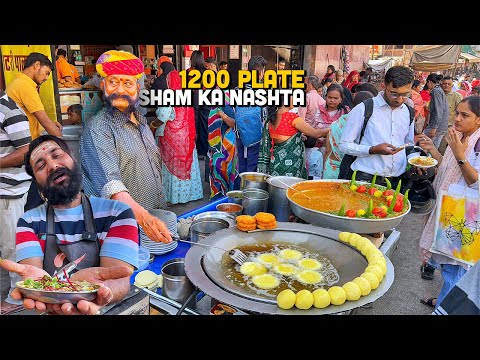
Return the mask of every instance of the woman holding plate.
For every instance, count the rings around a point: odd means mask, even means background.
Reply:
[[[446,192],[451,184],[457,184],[461,186],[467,186],[474,189],[478,189],[480,166],[480,96],[471,96],[465,98],[457,105],[454,125],[448,129],[446,139],[449,145],[443,157],[439,152],[429,137],[423,135],[419,137],[420,146],[431,154],[438,162],[439,166],[437,175],[433,183],[434,190],[437,195],[442,191]],[[440,268],[444,283],[437,300],[433,298],[421,300],[426,304],[437,307],[456,283],[466,272],[468,265],[459,262],[441,255],[431,253],[430,248],[434,239],[435,215],[437,211],[432,211],[429,217],[420,239],[420,255],[424,265],[428,263],[436,268]]]

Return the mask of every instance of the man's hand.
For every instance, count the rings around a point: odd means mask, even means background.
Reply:
[[[101,285],[97,292],[97,296],[92,302],[84,300],[80,300],[76,305],[70,303],[60,304],[53,304],[52,309],[55,313],[63,315],[93,315],[98,314],[101,308],[114,300],[114,293],[112,289],[109,285],[112,281],[128,277],[130,277],[132,273],[132,269],[125,266],[116,266],[112,267],[94,267],[83,269],[72,275],[70,279],[73,281],[87,281],[93,284]]]
[[[397,152],[401,150],[402,149],[397,149],[396,147],[391,144],[386,143],[382,143],[375,146],[372,146],[369,151],[370,154],[390,155],[396,154]]]
[[[62,132],[63,128],[62,124],[59,122],[54,122],[55,126],[59,129],[60,132]]]
[[[14,272],[21,276],[22,279],[30,278],[35,280],[41,278],[45,275],[50,275],[45,271],[35,266],[25,264],[21,264],[8,260],[3,260],[3,258],[0,262],[0,267],[10,272]],[[42,302],[37,301],[30,299],[24,298],[16,287],[11,293],[11,297],[15,300],[23,300],[23,304],[25,308],[30,310],[37,309],[37,311],[44,312],[46,309],[46,304]]]
[[[164,222],[157,218],[152,215],[145,210],[141,214],[137,220],[139,224],[142,228],[147,236],[153,241],[158,242],[168,243],[172,241],[172,238],[168,229]]]

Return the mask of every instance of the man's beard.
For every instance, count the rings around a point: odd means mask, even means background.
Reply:
[[[105,107],[106,111],[110,114],[114,114],[115,110],[120,111],[119,109],[113,106],[113,100],[122,98],[127,100],[129,104],[129,106],[123,111],[122,112],[126,115],[128,116],[135,111],[138,106],[139,102],[139,100],[138,93],[136,97],[131,97],[127,95],[120,95],[116,94],[106,95],[105,90],[104,93],[103,98],[105,105]]]
[[[65,167],[59,168],[48,176],[45,186],[38,184],[37,183],[39,190],[51,205],[66,205],[73,201],[78,194],[79,194],[82,182],[82,175],[78,166],[75,162],[72,170]],[[54,179],[65,174],[67,178],[61,184],[53,184]]]

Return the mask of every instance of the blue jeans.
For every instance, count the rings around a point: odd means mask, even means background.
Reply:
[[[249,147],[245,148],[240,138],[236,136],[236,144],[238,157],[239,169],[239,173],[248,172],[257,172],[258,159],[260,147],[260,143]]]
[[[443,278],[444,283],[438,296],[435,308],[436,310],[448,293],[456,284],[463,276],[467,271],[463,267],[459,265],[441,264],[441,274]]]

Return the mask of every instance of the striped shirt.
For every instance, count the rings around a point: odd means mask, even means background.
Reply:
[[[100,246],[100,257],[108,257],[124,261],[138,268],[139,235],[138,226],[131,208],[125,203],[113,200],[100,198],[91,196],[90,201]],[[44,256],[46,242],[45,238],[46,228],[46,203],[28,211],[18,220],[16,232],[16,261],[18,262],[25,259]],[[55,230],[58,244],[70,244],[81,240],[82,234],[85,229],[82,205],[66,209],[54,208]]]
[[[22,110],[18,108],[15,102],[7,96],[4,92],[0,90],[0,158],[4,157],[12,153],[17,149],[21,147],[26,146],[31,142],[31,138],[28,119]],[[22,164],[16,167],[0,168],[0,198],[10,199],[21,198],[29,189],[31,182],[31,177],[25,172],[25,166]]]
[[[121,112],[115,109],[113,115],[103,109],[88,121],[82,133],[80,144],[80,152],[82,161],[83,183],[86,194],[109,198],[116,193],[127,191],[137,203],[146,209],[165,209],[166,205],[161,175],[161,158],[158,146],[144,116],[138,111],[134,112],[139,124],[138,126],[133,123]],[[140,235],[143,242],[148,239],[140,226]]]

